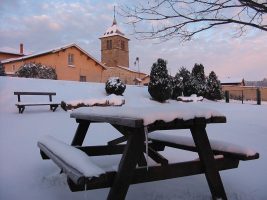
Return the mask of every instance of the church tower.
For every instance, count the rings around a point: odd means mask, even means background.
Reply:
[[[115,67],[120,66],[129,68],[129,47],[128,45],[129,39],[120,31],[116,21],[115,14],[115,6],[114,8],[114,17],[113,21],[112,26],[107,29],[102,37],[98,38],[101,40],[101,62],[106,64],[106,66],[111,67]]]

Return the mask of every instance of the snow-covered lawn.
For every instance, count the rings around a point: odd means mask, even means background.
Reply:
[[[73,199],[88,199],[97,200],[106,199],[109,189],[102,189],[72,193],[68,188],[65,177],[53,162],[41,159],[37,145],[38,139],[48,134],[66,143],[70,143],[77,125],[74,119],[70,118],[70,112],[66,112],[59,108],[52,113],[47,106],[26,107],[24,114],[19,114],[16,106],[17,98],[12,92],[17,91],[52,91],[57,93],[53,101],[69,101],[83,99],[97,98],[101,99],[106,96],[104,84],[90,83],[82,83],[67,81],[52,81],[14,78],[0,77],[0,200],[31,200],[36,199],[40,200]],[[216,102],[212,102],[205,100],[203,102],[191,103],[186,104],[199,104],[216,110],[227,116],[227,124],[219,124],[209,125],[207,129],[210,138],[247,146],[258,151],[261,159],[245,162],[241,161],[238,168],[221,172],[222,179],[229,199],[240,200],[267,200],[267,104],[259,105]],[[149,200],[210,199],[210,193],[204,174],[187,177],[134,185],[130,186],[127,196],[127,200],[134,200],[138,199]],[[160,104],[151,100],[146,87],[131,86],[127,85],[125,93],[125,106],[130,105],[135,106],[142,112],[143,107]],[[92,124],[84,144],[103,144],[121,135],[108,124]],[[196,154],[167,148],[164,153],[168,158],[182,160],[196,159]],[[117,165],[119,156],[111,156],[104,159],[97,157],[93,159],[103,168]],[[38,97],[22,96],[22,101],[46,101],[49,97]],[[180,131],[181,135],[189,134],[189,131]],[[170,103],[185,104],[187,103],[170,101]]]

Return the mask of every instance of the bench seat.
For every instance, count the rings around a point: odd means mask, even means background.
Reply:
[[[66,144],[56,139],[51,136],[46,136],[38,141],[38,146],[43,153],[56,163],[63,172],[67,174],[68,178],[73,182],[78,185],[83,185],[86,183],[86,179],[91,179],[94,177],[98,177],[102,174],[105,174],[105,171],[95,164],[90,158],[87,154],[76,148],[72,146]]]
[[[50,110],[52,110],[54,112],[60,104],[60,103],[53,102],[43,103],[39,102],[41,103],[23,103],[20,102],[15,104],[18,108],[19,109],[19,113],[23,113],[23,110],[24,112],[26,106],[48,106],[46,105],[50,106]]]
[[[241,146],[226,142],[215,140],[211,140],[210,138],[210,144],[214,154],[217,155],[223,155],[226,157],[228,157],[236,159],[246,161],[244,160],[249,160],[258,159],[259,157],[259,153],[253,150],[246,147]],[[192,137],[173,135],[160,132],[154,132],[148,135],[148,136],[150,140],[154,143],[158,145],[168,146],[170,147],[177,148],[190,151],[197,152],[197,149],[194,142]]]

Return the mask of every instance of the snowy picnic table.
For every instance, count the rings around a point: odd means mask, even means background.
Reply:
[[[213,198],[227,199],[222,182],[220,177],[219,170],[237,168],[240,160],[256,159],[259,155],[255,152],[248,156],[244,153],[225,152],[222,148],[217,151],[212,149],[206,132],[206,125],[212,123],[226,123],[226,118],[223,114],[205,107],[200,104],[186,104],[185,103],[172,105],[166,104],[139,108],[130,106],[116,107],[101,107],[79,108],[73,111],[70,116],[76,119],[78,126],[71,145],[66,147],[59,143],[57,144],[63,148],[54,147],[57,142],[50,142],[50,139],[45,139],[38,144],[41,149],[42,158],[50,158],[58,164],[68,176],[68,180],[69,186],[72,191],[81,191],[85,189],[94,189],[98,188],[111,187],[107,199],[111,199],[115,200],[125,199],[130,184],[140,183],[205,173],[208,184]],[[82,167],[77,166],[76,161],[65,157],[62,152],[71,147],[82,151],[80,153],[76,152],[77,156],[82,153],[86,153],[88,157],[92,156],[122,154],[118,169],[111,172],[104,172],[94,164],[90,164],[90,168],[98,173],[89,177],[82,171],[87,171]],[[82,146],[85,137],[88,129],[91,123],[109,123],[122,134],[122,137],[110,141],[107,145],[101,146]],[[150,138],[152,142],[147,143],[149,135],[154,135],[151,132],[158,130],[169,130],[172,129],[190,129],[195,146],[191,145],[186,145],[174,144],[170,141],[163,141],[155,136]],[[174,147],[197,152],[200,159],[191,161],[176,163],[171,163],[158,152],[161,151],[170,144]],[[144,152],[158,164],[155,166],[148,166]],[[224,156],[214,157],[214,154],[219,154]]]

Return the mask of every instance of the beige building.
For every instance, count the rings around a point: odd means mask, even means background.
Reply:
[[[27,63],[38,63],[55,68],[56,70],[58,80],[84,81],[97,82],[103,82],[103,71],[107,69],[104,65],[94,58],[88,53],[77,45],[75,44],[71,44],[62,47],[39,53],[21,57],[4,60],[2,62],[5,68],[6,74],[11,75],[15,73],[21,66]]]
[[[104,73],[104,80],[107,80],[109,77],[114,76],[119,77],[124,83],[129,84],[148,84],[149,80],[149,76],[146,74],[139,71],[134,70],[129,67],[129,39],[125,35],[119,28],[114,15],[113,23],[112,24],[99,39],[101,40],[101,62],[105,64],[108,69]]]
[[[0,56],[2,56],[2,61],[7,75],[14,75],[17,70],[23,65],[27,63],[40,63],[44,65],[52,67],[56,69],[57,77],[60,80],[82,81],[95,82],[106,82],[109,77],[119,77],[125,84],[147,84],[149,81],[149,75],[132,69],[129,66],[129,39],[120,31],[114,15],[114,19],[112,24],[100,38],[101,44],[101,62],[94,58],[87,52],[75,44],[68,45],[47,51],[35,54],[24,56],[23,53],[23,45],[20,46],[20,54],[16,54],[6,56],[4,51]]]

